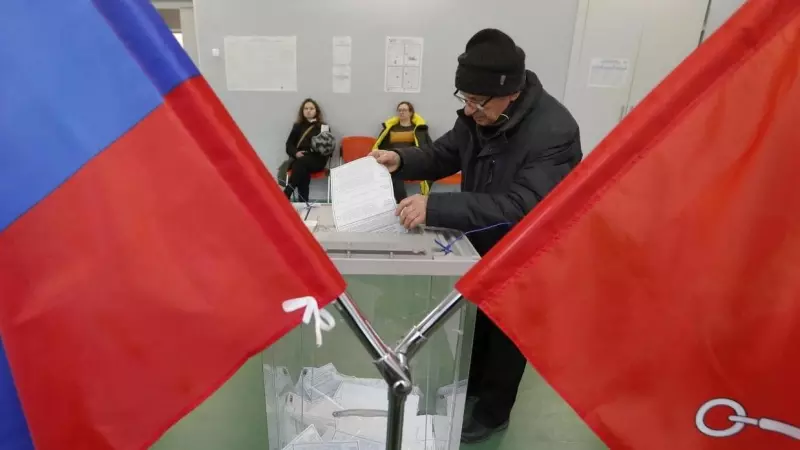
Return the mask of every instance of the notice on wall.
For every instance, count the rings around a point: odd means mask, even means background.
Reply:
[[[603,88],[617,88],[624,87],[627,83],[630,66],[630,61],[626,59],[600,58],[592,58],[590,65],[590,71],[588,83],[588,87]]]
[[[224,41],[225,63],[227,87],[231,91],[260,91],[297,92],[297,49],[295,36],[225,36]]]
[[[402,93],[421,93],[421,83],[424,39],[411,37],[386,37],[386,44],[385,92]]]
[[[335,65],[333,67],[332,80],[332,88],[334,93],[343,94],[347,94],[351,92],[351,66],[341,66]]]
[[[352,38],[349,36],[335,36],[333,39],[333,66],[348,66],[351,64],[352,54]]]
[[[352,83],[351,79],[352,75],[351,63],[352,59],[352,38],[349,36],[335,36],[333,39],[333,59],[332,82],[332,89],[334,93],[343,94],[350,94]]]

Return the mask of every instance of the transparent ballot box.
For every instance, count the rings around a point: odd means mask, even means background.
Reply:
[[[386,449],[388,389],[372,358],[337,306],[331,305],[326,308],[336,319],[335,329],[322,333],[323,344],[317,348],[314,326],[302,324],[250,361],[208,400],[169,431],[154,448],[171,449],[368,450]],[[401,234],[355,234],[334,232],[329,205],[320,205],[309,210],[298,208],[317,238],[347,281],[349,295],[361,314],[389,347],[393,347],[437,306],[453,290],[454,282],[480,258],[471,244],[458,233],[440,230]],[[402,449],[447,450],[459,448],[464,412],[476,307],[462,301],[463,305],[434,332],[409,362],[412,388],[403,408]],[[437,240],[444,244],[455,242],[448,253],[442,252]]]

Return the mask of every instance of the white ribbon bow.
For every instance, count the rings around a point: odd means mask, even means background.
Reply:
[[[335,326],[335,321],[333,317],[328,311],[320,309],[317,300],[311,296],[307,296],[284,301],[282,305],[283,309],[286,313],[291,313],[299,310],[305,308],[302,320],[304,324],[309,324],[313,314],[315,321],[314,326],[317,346],[321,348],[322,342],[322,335],[321,331],[331,331]]]

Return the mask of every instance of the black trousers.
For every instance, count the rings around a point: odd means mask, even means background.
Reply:
[[[527,362],[518,348],[480,309],[477,313],[468,385],[468,396],[478,398],[473,414],[473,419],[485,426],[495,428],[508,420],[516,399],[519,387]]]
[[[311,177],[313,173],[323,170],[327,163],[327,157],[316,153],[306,153],[305,155],[292,161],[289,167],[291,171],[288,184],[284,191],[288,198],[291,198],[292,191],[296,191],[299,196],[301,201],[308,201]]]

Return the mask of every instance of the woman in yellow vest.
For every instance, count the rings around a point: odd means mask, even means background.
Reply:
[[[383,122],[383,129],[376,141],[373,149],[391,150],[409,147],[424,148],[432,143],[425,120],[415,112],[413,105],[409,102],[404,101],[397,105],[397,115]],[[393,175],[393,181],[395,200],[399,202],[408,196],[403,181]],[[433,181],[421,181],[421,193],[426,196],[429,192]]]

